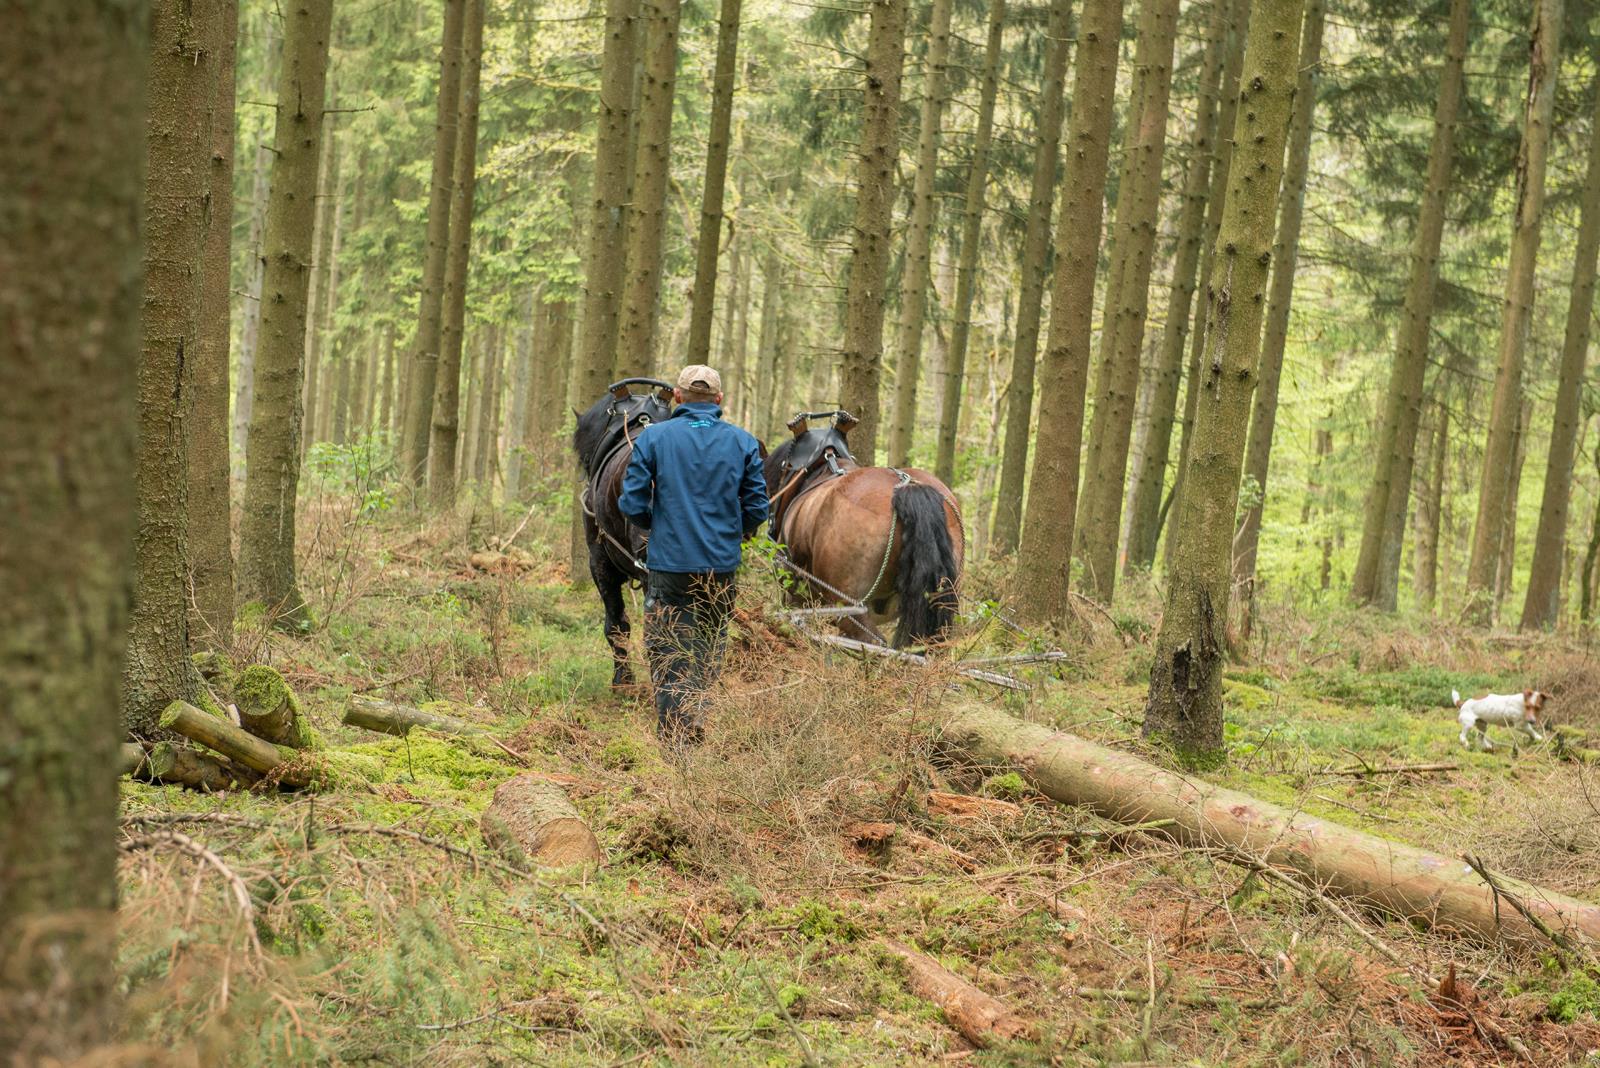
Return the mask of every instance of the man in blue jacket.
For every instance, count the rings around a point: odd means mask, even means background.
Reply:
[[[741,561],[741,546],[768,517],[768,500],[758,442],[750,433],[722,420],[722,386],[719,373],[704,365],[690,365],[678,375],[673,416],[640,432],[623,479],[619,510],[649,532],[645,610],[646,650],[650,661],[661,737],[672,745],[696,744],[704,737],[699,707],[705,690],[719,672],[735,590],[735,573]]]

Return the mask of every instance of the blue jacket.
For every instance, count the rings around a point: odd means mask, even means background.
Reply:
[[[690,402],[678,405],[670,419],[650,425],[639,434],[623,480],[619,506],[622,513],[650,532],[647,562],[650,570],[677,573],[732,572],[741,562],[741,541],[756,531],[768,515],[768,497],[757,440],[746,430],[722,421],[720,407],[711,403]]]

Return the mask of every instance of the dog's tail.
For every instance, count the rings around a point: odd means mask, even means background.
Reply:
[[[1451,696],[1454,706],[1458,709],[1461,707],[1462,699],[1458,691],[1452,688]]]

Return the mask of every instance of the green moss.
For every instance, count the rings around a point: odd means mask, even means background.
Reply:
[[[1600,983],[1587,974],[1574,974],[1565,986],[1551,997],[1547,1011],[1551,1018],[1563,1023],[1571,1023],[1581,1015],[1600,1016]]]
[[[1028,785],[1017,772],[1012,771],[990,777],[984,784],[984,793],[989,796],[1009,800],[1017,800],[1030,791]]]
[[[643,756],[642,751],[636,742],[627,736],[618,736],[608,741],[601,753],[600,759],[603,766],[615,770],[630,770],[639,764]]]
[[[344,748],[343,752],[367,754],[378,759],[383,769],[383,781],[410,782],[414,775],[417,780],[432,779],[457,790],[509,778],[516,768],[468,751],[437,736],[415,733],[406,739],[399,738]]]

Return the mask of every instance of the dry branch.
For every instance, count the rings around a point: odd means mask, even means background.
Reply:
[[[1004,1041],[1031,1037],[1032,1026],[1015,1014],[1002,1002],[951,972],[932,958],[896,942],[885,941],[885,948],[906,964],[908,985],[913,993],[939,1006],[950,1024],[975,1046],[988,1047],[997,1040]]]

